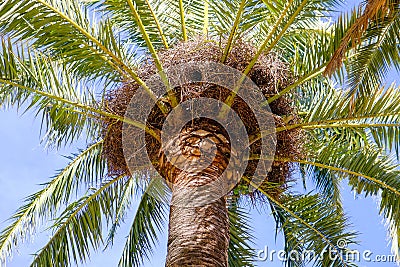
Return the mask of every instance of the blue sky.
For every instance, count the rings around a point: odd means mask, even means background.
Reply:
[[[0,182],[1,186],[0,197],[0,230],[7,225],[6,221],[23,202],[23,198],[41,189],[40,183],[46,182],[59,169],[66,165],[67,161],[62,155],[68,155],[72,152],[76,152],[76,148],[85,148],[85,143],[79,142],[75,147],[68,147],[59,151],[47,150],[41,145],[39,136],[40,120],[34,120],[33,114],[28,112],[22,116],[14,109],[6,111],[0,111],[0,118],[2,122],[0,130],[0,146],[2,150],[0,154]],[[382,218],[378,216],[378,211],[376,201],[372,199],[355,198],[348,188],[344,186],[343,196],[345,209],[350,215],[354,228],[360,232],[359,240],[361,245],[356,248],[361,251],[370,250],[375,255],[391,255],[386,236],[385,227],[382,222]],[[270,249],[281,250],[282,241],[280,237],[275,240],[274,231],[274,223],[267,209],[256,210],[252,210],[255,234],[258,238],[254,247],[258,250],[262,250],[266,245]],[[126,225],[121,228],[113,249],[100,253],[92,255],[92,261],[82,266],[116,266],[124,243],[124,239],[128,232],[132,217],[127,217]],[[35,239],[21,246],[18,253],[7,266],[14,267],[21,267],[28,266],[32,258],[31,254],[36,252],[49,238],[49,233],[44,233],[44,225]],[[166,250],[166,231],[165,231],[151,261],[145,265],[146,267],[155,266],[163,266]],[[358,266],[375,266],[382,267],[395,266],[395,263],[373,263],[361,262]],[[282,266],[281,262],[276,260],[272,262],[258,262],[258,266]],[[400,79],[397,74],[391,74],[388,78],[388,82]],[[350,1],[348,7],[352,6],[355,1]]]

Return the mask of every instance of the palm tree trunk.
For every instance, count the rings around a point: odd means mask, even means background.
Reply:
[[[167,173],[166,177],[172,186],[172,199],[170,209],[170,214],[168,244],[168,250],[166,262],[166,267],[187,266],[215,266],[228,267],[229,221],[225,193],[213,196],[213,192],[208,191],[193,195],[193,188],[197,188],[215,181],[223,172],[229,162],[227,154],[231,148],[226,138],[221,138],[221,132],[219,128],[206,123],[206,127],[184,130],[176,140],[171,140],[169,152],[176,155],[174,162],[184,162],[185,170],[180,169],[165,161],[163,167]],[[213,142],[215,150],[211,153],[204,153],[200,145],[204,140]],[[211,164],[199,170],[199,162],[192,159],[199,159],[201,154],[202,159],[209,157]],[[190,200],[188,203],[188,195],[190,195]]]
[[[224,197],[212,203],[199,207],[182,207],[170,206],[170,218],[168,242],[168,251],[166,265],[167,267],[188,266],[215,266],[228,267],[228,261],[229,229],[229,223],[226,205],[226,198]]]

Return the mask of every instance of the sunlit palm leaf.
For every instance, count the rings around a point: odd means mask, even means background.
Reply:
[[[122,77],[136,77],[131,62],[129,62],[128,57],[124,54],[112,25],[107,19],[99,20],[91,20],[90,12],[77,1],[55,1],[51,0],[19,1],[6,0],[0,6],[0,29],[3,34],[7,34],[16,39],[24,40],[33,46],[43,50],[46,54],[66,60],[72,67],[74,73],[82,78],[87,77],[95,78],[100,77],[113,80],[120,81]]]
[[[348,72],[348,82],[352,93],[360,93],[364,95],[367,95],[374,91],[377,84],[383,84],[389,71],[393,66],[399,69],[400,67],[400,52],[398,44],[400,39],[400,9],[395,9],[390,15],[383,18],[377,23],[370,25],[363,39],[363,45],[352,54],[351,57],[346,64]]]
[[[105,225],[103,221],[103,215],[108,220],[110,220],[115,211],[114,207],[118,204],[119,196],[124,188],[127,179],[123,175],[107,181],[103,182],[98,189],[92,189],[89,194],[70,204],[57,219],[52,227],[56,231],[46,245],[37,253],[31,266],[45,266],[49,264],[53,266],[69,266],[73,263],[77,264],[84,261],[89,258],[91,249],[97,250],[102,243],[102,227]]]
[[[283,205],[288,209],[284,209],[275,203],[271,203],[274,217],[276,221],[278,229],[283,232],[285,240],[285,250],[287,253],[287,259],[286,266],[306,266],[311,263],[315,266],[354,266],[354,262],[346,256],[347,248],[340,248],[340,241],[349,246],[356,243],[355,239],[356,234],[348,229],[350,226],[348,219],[341,210],[337,210],[335,206],[329,201],[318,195],[290,195],[283,199]],[[299,218],[294,217],[292,213],[298,214]],[[312,229],[307,225],[310,225],[318,231]]]
[[[349,183],[354,191],[365,196],[375,196],[379,198],[380,202],[380,213],[391,222],[392,229],[400,227],[400,218],[398,217],[400,204],[399,200],[400,192],[400,184],[399,180],[400,174],[398,167],[393,158],[394,157],[386,156],[380,151],[372,146],[358,150],[348,150],[348,142],[337,142],[333,141],[330,143],[322,143],[320,148],[314,147],[318,152],[315,156],[315,163],[308,163],[320,169],[325,169],[329,171],[337,177],[336,179],[341,179],[341,177],[345,177],[349,179]],[[398,244],[398,240],[393,240],[393,244]],[[396,234],[390,238],[399,238]]]
[[[387,15],[390,17],[397,15],[393,14],[398,12],[399,5],[398,1],[386,0],[369,0],[364,2],[359,8],[361,11],[362,5],[366,5],[365,6],[364,10],[358,15],[357,19],[353,25],[349,29],[335,52],[332,57],[326,69],[325,74],[330,75],[340,67],[345,56],[349,44],[352,43],[353,48],[354,47],[363,41],[363,35],[374,20],[385,25],[380,20]]]
[[[98,105],[94,95],[94,89],[87,88],[84,84],[77,79],[70,77],[71,69],[57,62],[52,60],[39,52],[32,51],[21,43],[12,45],[11,42],[3,39],[2,46],[2,52],[0,55],[0,76],[0,106],[8,107],[13,106],[22,107],[27,111],[31,109],[35,110],[36,114],[42,116],[42,126],[45,131],[45,137],[49,143],[59,146],[66,143],[74,141],[81,136],[85,129],[96,136],[98,126],[98,122],[90,116],[94,113],[80,112],[76,112],[75,107],[69,104],[75,103],[92,108]]]
[[[11,224],[1,232],[0,239],[0,263],[4,263],[7,258],[11,256],[12,250],[22,242],[33,234],[41,223],[50,219],[54,219],[58,210],[62,204],[68,203],[73,195],[81,190],[97,184],[102,179],[105,174],[105,167],[104,160],[101,156],[102,142],[99,142],[89,147],[85,150],[81,151],[79,155],[74,155],[70,157],[71,163],[62,170],[49,182],[45,184],[43,189],[36,193],[26,198],[27,203],[23,206],[10,218]]]
[[[228,212],[230,224],[230,238],[228,252],[228,262],[230,267],[250,266],[248,267],[254,266],[255,256],[255,252],[252,247],[255,238],[251,227],[249,211],[240,206],[240,202],[237,198],[233,198],[229,201]]]
[[[303,85],[310,90],[305,93],[300,92],[302,99],[299,104],[303,109],[306,115],[303,122],[282,127],[278,127],[277,131],[284,131],[296,128],[302,128],[308,131],[313,131],[318,130],[320,134],[324,134],[336,139],[347,138],[347,139],[354,138],[353,144],[364,144],[367,146],[370,141],[383,148],[394,151],[399,155],[399,140],[398,133],[400,129],[400,110],[397,104],[400,99],[400,95],[399,90],[395,87],[376,89],[373,94],[367,97],[357,99],[353,102],[348,96],[348,92],[334,89],[332,83],[321,81],[312,81]]]
[[[149,259],[154,250],[154,246],[158,243],[158,234],[163,231],[165,224],[167,213],[167,205],[169,196],[168,189],[164,187],[166,186],[161,180],[156,178],[151,180],[149,184],[145,187],[134,218],[121,258],[119,262],[119,266],[139,266],[147,259]]]

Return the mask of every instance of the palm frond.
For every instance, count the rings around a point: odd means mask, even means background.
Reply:
[[[36,193],[26,198],[27,203],[18,209],[18,210],[10,219],[12,223],[0,233],[0,263],[5,263],[6,259],[10,257],[13,249],[32,235],[43,221],[54,218],[57,211],[61,205],[68,202],[73,194],[80,189],[96,185],[105,176],[105,166],[103,158],[101,157],[102,145],[102,140],[79,153],[81,154],[68,157],[72,162],[62,170],[49,182],[45,184],[43,189]]]
[[[54,61],[50,58],[40,52],[26,49],[24,45],[14,46],[9,42],[2,41],[2,48],[0,70],[0,106],[18,106],[26,105],[26,110],[35,108],[37,113],[42,115],[42,120],[43,124],[46,128],[48,140],[59,145],[69,141],[69,143],[81,136],[85,129],[89,133],[98,133],[99,121],[100,116],[110,117],[131,124],[148,132],[156,138],[158,138],[156,133],[151,129],[142,123],[107,112],[99,104],[95,98],[95,89],[89,89],[77,78],[70,78],[70,68],[62,64],[58,61]]]
[[[155,65],[160,74],[163,81],[167,88],[167,91],[170,92],[170,88],[168,79],[165,74],[163,69],[162,64],[159,58],[156,50],[151,40],[144,24],[134,4],[131,0],[127,0],[128,5],[131,12],[138,26],[144,40],[145,40],[147,48],[149,49]],[[178,104],[175,96],[171,92],[169,95],[173,107],[177,106]],[[150,13],[154,14],[153,12]],[[155,21],[157,22],[156,18]],[[157,25],[159,25],[158,22]]]
[[[150,13],[150,17],[151,16],[153,21],[162,41],[162,42],[166,49],[168,49],[168,43],[167,43],[165,35],[157,18],[149,0],[145,0],[144,4],[145,3],[146,7],[143,9]],[[128,1],[130,7],[133,13],[141,31],[143,36],[145,37],[145,40],[148,39],[150,40],[146,41],[147,45],[153,55],[152,49],[153,51],[154,49],[151,40],[148,36],[147,32],[145,27],[141,25],[143,16],[142,16],[134,10],[133,3],[132,1]],[[136,6],[137,5],[145,5],[139,1],[135,1]]]
[[[292,228],[288,234],[291,234],[290,241],[293,242],[289,249],[304,250],[313,250],[315,253],[311,255],[311,259],[299,259],[302,261],[306,260],[312,261],[319,266],[352,266],[352,259],[346,257],[347,248],[341,250],[338,246],[338,241],[343,240],[348,244],[354,244],[355,233],[344,231],[350,225],[343,213],[336,209],[336,205],[329,201],[321,206],[321,203],[325,203],[323,198],[317,195],[296,196],[292,194],[283,196],[278,200],[264,190],[258,187],[249,178],[243,177],[251,185],[258,189],[261,193],[267,197],[271,205],[272,211],[275,217],[280,211],[290,220],[289,226],[295,226],[298,228]],[[330,257],[324,252],[329,251],[335,254],[335,257]],[[279,227],[284,220],[279,219],[280,215],[277,219]],[[332,220],[333,216],[336,219]]]
[[[289,125],[277,128],[276,132],[298,128],[302,128],[308,131],[313,131],[317,129],[323,129],[326,131],[333,128],[337,138],[344,137],[345,133],[350,138],[361,135],[366,141],[371,140],[377,145],[382,148],[394,151],[399,155],[400,138],[399,140],[400,126],[400,108],[398,104],[400,100],[400,91],[394,86],[387,88],[376,89],[371,95],[357,98],[350,106],[352,99],[348,97],[348,92],[344,91],[338,91],[330,85],[325,83],[321,85],[321,90],[314,93],[309,92],[312,96],[312,101],[309,102],[305,111],[307,115],[302,123]]]
[[[321,77],[332,55],[339,45],[341,40],[356,18],[357,13],[352,13],[347,16],[341,16],[333,25],[319,20],[313,22],[288,29],[287,33],[282,36],[276,48],[290,64],[294,75],[297,77],[295,81],[275,95],[269,98],[266,103],[271,103],[283,95],[288,93],[298,87],[302,88],[307,87],[308,90],[314,91],[315,82],[320,82],[324,80]],[[344,72],[339,72],[336,78],[338,80],[344,80]],[[312,86],[303,85],[307,82]]]
[[[234,198],[229,200],[228,211],[229,218],[230,224],[230,238],[228,252],[228,263],[230,267],[234,267],[247,266],[251,267],[254,266],[255,252],[252,248],[254,238],[251,227],[250,222],[250,218],[248,212],[244,208],[240,207],[240,204],[237,199]]]
[[[133,175],[135,176],[128,180],[124,186],[123,190],[119,196],[118,205],[115,209],[115,215],[109,228],[108,234],[107,238],[105,242],[105,249],[113,245],[114,240],[116,233],[117,235],[117,230],[124,221],[128,210],[131,206],[134,199],[135,193],[139,183],[136,178],[137,175]]]
[[[119,266],[139,266],[147,259],[149,259],[158,240],[158,234],[163,231],[163,227],[166,220],[168,206],[167,205],[169,197],[169,192],[165,184],[159,178],[153,178],[144,189],[143,193],[136,212],[122,255],[119,262]]]
[[[290,9],[294,6],[296,6],[296,1],[291,0],[286,3],[285,8],[281,13],[279,17],[273,26],[269,31],[269,34],[265,38],[254,57],[252,59],[246,68],[243,73],[246,75],[249,73],[261,54],[264,53],[268,54],[273,48],[279,40],[280,38],[286,31],[291,25],[291,24],[307,3],[305,0],[299,3],[299,5],[295,9],[293,14],[287,15]],[[286,23],[281,30],[279,28],[287,16],[290,19]],[[278,31],[278,33],[275,37],[275,35]]]
[[[282,39],[282,38],[289,30],[289,29],[304,28],[304,25],[315,23],[318,19],[319,14],[321,18],[325,15],[341,1],[307,1],[294,0],[290,1],[279,1],[275,5],[267,4],[267,7],[271,9],[272,14],[279,14],[277,18],[273,19],[274,23],[262,27],[261,35],[262,37],[258,51],[243,73],[248,74],[251,69],[257,60],[261,53],[270,53]],[[257,40],[261,40],[259,36]]]
[[[357,19],[348,31],[341,41],[339,46],[333,55],[326,69],[325,74],[330,75],[340,67],[348,47],[349,43],[352,42],[353,47],[357,44],[361,42],[363,35],[367,29],[371,20],[374,19],[380,24],[380,20],[382,16],[383,18],[388,12],[388,16],[393,16],[393,13],[396,13],[396,8],[397,10],[399,5],[396,1],[380,0],[369,0],[365,2],[365,8],[363,12]]]
[[[75,103],[81,103],[82,107],[89,107],[97,106],[97,102],[94,98],[94,89],[88,88],[77,79],[70,77],[70,69],[50,59],[39,52],[33,51],[27,48],[22,44],[12,44],[10,40],[3,39],[1,45],[2,50],[0,54],[0,106],[8,107],[11,106],[24,107],[26,111],[32,109],[36,109],[36,115],[41,115],[42,119],[42,126],[46,132],[46,137],[49,143],[59,145],[74,141],[81,136],[84,129],[91,129],[87,132],[95,133],[98,126],[98,122],[92,118],[91,114],[86,114],[83,112],[74,112],[73,108]]]
[[[233,25],[234,25],[235,17],[238,13],[238,9],[240,6],[240,2],[237,0],[231,1],[210,1],[210,26],[214,29],[210,31],[210,34],[218,36],[216,37],[228,36],[231,30]]]
[[[310,262],[315,266],[354,266],[353,260],[346,256],[349,248],[344,248],[340,246],[340,242],[344,242],[349,246],[356,243],[355,238],[357,234],[347,229],[351,226],[346,215],[328,200],[318,195],[291,195],[283,198],[282,203],[276,202],[271,203],[272,212],[276,222],[278,230],[282,231],[285,241],[286,260],[285,262],[286,266],[307,266]]]
[[[170,19],[162,12],[169,8],[169,4],[151,0],[135,0],[130,3],[128,1],[116,0],[108,0],[104,1],[98,0],[89,1],[88,6],[100,10],[109,16],[110,20],[114,22],[119,27],[126,36],[126,40],[135,45],[146,49],[144,38],[140,31],[137,19],[131,9],[130,5],[134,5],[134,9],[136,10],[137,14],[147,33],[149,38],[156,48],[163,46],[168,49],[169,43],[173,37],[168,26]]]
[[[374,91],[376,85],[382,85],[389,71],[393,66],[399,69],[400,67],[400,51],[398,45],[400,38],[400,9],[396,8],[393,12],[379,20],[368,28],[363,38],[363,44],[351,54],[350,59],[346,63],[348,75],[348,82],[350,89],[350,93],[356,94],[367,95]]]
[[[233,23],[232,28],[229,35],[221,60],[222,63],[226,63],[225,62],[231,49],[232,44],[234,40],[235,36],[236,33],[240,23],[242,14],[245,8],[246,3],[247,1],[246,0],[242,0],[240,3],[240,4],[236,13],[235,19]]]
[[[399,212],[400,181],[399,183],[400,172],[396,163],[393,157],[387,156],[379,149],[371,145],[366,148],[360,148],[357,150],[348,150],[348,142],[339,142],[335,140],[328,140],[327,143],[321,142],[317,145],[317,141],[313,148],[315,152],[311,157],[312,161],[296,161],[305,164],[313,166],[321,170],[325,169],[332,173],[336,179],[348,178],[349,184],[357,194],[362,194],[366,196],[374,196],[378,198],[380,202],[380,214],[390,222],[392,228],[391,234],[399,230],[393,231],[393,227],[399,229],[400,221]],[[398,240],[392,240],[393,245],[398,244]],[[393,238],[398,238],[398,234],[390,236]]]
[[[307,169],[306,177],[309,179],[311,178],[315,185],[318,192],[335,205],[337,209],[342,209],[341,188],[340,182],[343,180],[339,177],[334,175],[334,173],[329,170],[322,168],[317,167],[319,166],[304,164]]]
[[[57,219],[52,227],[55,229],[55,233],[43,248],[36,254],[31,266],[45,266],[49,264],[53,266],[70,266],[74,263],[85,262],[90,256],[91,249],[95,250],[102,244],[103,216],[110,220],[114,212],[115,203],[120,199],[118,197],[123,189],[126,182],[125,176],[120,176],[103,183],[99,189],[92,189],[93,192],[70,204],[68,206]]]
[[[82,78],[87,77],[100,77],[117,81],[122,81],[121,77],[139,80],[132,65],[128,60],[129,56],[125,55],[121,49],[122,46],[115,35],[116,32],[111,23],[107,19],[97,21],[91,20],[90,12],[77,1],[71,1],[39,0],[31,1],[25,0],[23,1],[5,1],[0,6],[0,28],[3,34],[7,34],[14,39],[24,40],[34,47],[41,49],[53,57],[58,57],[68,62],[72,67],[74,73]]]

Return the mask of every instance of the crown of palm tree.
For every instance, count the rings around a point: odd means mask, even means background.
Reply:
[[[88,259],[91,250],[111,246],[116,233],[134,200],[139,202],[119,266],[138,266],[150,257],[167,217],[168,188],[150,179],[151,173],[140,169],[130,175],[107,176],[107,163],[103,155],[102,118],[120,120],[137,127],[145,127],[137,121],[129,121],[107,109],[105,99],[108,91],[130,81],[146,88],[146,83],[138,73],[147,55],[151,57],[157,70],[162,71],[164,67],[158,55],[161,49],[169,49],[181,41],[187,42],[200,35],[209,40],[223,40],[221,62],[226,62],[237,39],[250,43],[258,49],[242,73],[248,75],[261,55],[276,53],[290,68],[294,81],[266,100],[270,104],[284,96],[292,100],[301,119],[296,123],[284,117],[285,125],[276,129],[277,133],[298,129],[304,131],[308,137],[303,145],[308,153],[306,158],[276,157],[274,161],[287,163],[301,171],[303,178],[314,182],[318,192],[303,195],[287,189],[278,200],[267,190],[260,189],[270,207],[277,226],[284,234],[286,251],[315,251],[316,257],[309,259],[289,259],[287,266],[303,266],[312,260],[318,266],[348,266],[352,263],[338,247],[339,239],[353,245],[356,237],[342,208],[339,184],[346,179],[353,190],[360,194],[379,197],[380,213],[388,220],[393,252],[399,257],[400,173],[392,152],[399,154],[400,93],[395,86],[381,87],[390,65],[399,66],[399,5],[397,1],[371,1],[365,10],[357,10],[341,16],[336,23],[326,22],[339,2],[310,0],[268,1],[243,0],[237,1],[107,0],[103,1],[53,0],[6,0],[0,4],[0,30],[2,37],[0,59],[0,107],[15,106],[34,111],[41,118],[47,144],[58,147],[71,143],[84,136],[90,145],[71,156],[69,165],[62,169],[38,192],[28,197],[25,204],[11,218],[11,224],[0,234],[0,262],[4,264],[18,245],[36,231],[44,221],[54,220],[52,238],[35,256],[32,266],[68,266]],[[250,217],[240,200],[242,194],[233,194],[228,203],[230,229],[229,266],[254,266]],[[317,257],[327,248],[338,251],[337,258]],[[337,83],[345,80],[350,88],[338,88]],[[77,199],[73,196],[75,192],[87,192]],[[357,40],[358,45],[348,46],[350,40]],[[323,76],[324,71],[335,76],[331,78]],[[380,20],[367,20],[377,14]],[[344,66],[334,71],[343,59]],[[383,11],[376,11],[382,6],[388,7]]]

